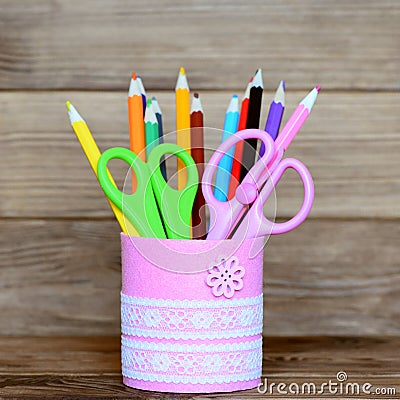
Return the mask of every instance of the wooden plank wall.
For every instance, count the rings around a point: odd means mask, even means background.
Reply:
[[[206,114],[206,126],[221,128],[225,108],[232,93],[242,93],[248,79],[258,66],[263,68],[267,106],[280,79],[287,80],[287,119],[294,107],[315,83],[323,86],[314,111],[288,153],[306,162],[315,178],[316,200],[309,221],[294,232],[270,239],[266,251],[265,278],[266,335],[334,335],[400,334],[400,268],[399,264],[400,202],[400,93],[400,2],[393,0],[373,1],[353,0],[255,1],[198,1],[50,0],[24,1],[0,0],[0,317],[0,335],[110,335],[119,333],[120,252],[118,227],[69,125],[64,104],[68,98],[79,108],[92,129],[101,148],[127,144],[126,92],[132,69],[142,74],[148,93],[157,95],[164,111],[166,131],[174,130],[173,90],[179,66],[185,65],[192,90],[200,90]],[[298,205],[299,184],[291,174],[278,191],[278,212],[281,217],[289,217]],[[209,146],[217,145],[219,137],[208,137]],[[123,177],[121,165],[115,169]]]

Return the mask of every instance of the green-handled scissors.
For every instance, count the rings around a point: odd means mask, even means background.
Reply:
[[[191,155],[178,145],[166,143],[157,146],[149,153],[147,162],[143,162],[136,154],[125,148],[116,147],[108,149],[101,155],[97,167],[99,181],[107,197],[117,206],[136,229],[141,236],[176,239],[191,239],[190,221],[192,208],[199,182],[197,167]],[[107,166],[111,159],[119,159],[129,164],[135,173],[137,183],[135,192],[131,194],[122,193],[111,181]],[[182,190],[177,190],[168,185],[163,176],[160,169],[161,158],[169,154],[174,155],[182,160],[186,167],[187,175],[187,184]],[[164,232],[163,223],[165,227]]]

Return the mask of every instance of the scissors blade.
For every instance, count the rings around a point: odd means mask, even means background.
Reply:
[[[188,152],[176,144],[164,143],[154,148],[150,153],[148,157],[148,164],[150,169],[151,181],[154,192],[164,224],[168,238],[173,239],[191,239],[191,229],[190,222],[193,204],[196,194],[198,186],[198,174],[197,167],[193,159]],[[167,155],[175,155],[184,164],[187,175],[187,180],[186,184],[182,189],[176,190],[167,184],[163,176],[160,167],[161,160]]]

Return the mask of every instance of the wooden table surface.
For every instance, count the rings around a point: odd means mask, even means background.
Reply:
[[[148,392],[125,387],[122,383],[120,368],[120,338],[117,336],[109,337],[6,337],[0,338],[0,398],[76,399],[209,399],[213,398],[236,399],[257,399],[296,396],[279,394],[272,384],[285,383],[287,391],[290,384],[314,383],[318,389],[325,382],[337,382],[337,373],[344,372],[348,375],[344,383],[358,383],[362,394],[362,384],[371,383],[371,395],[346,396],[339,394],[329,394],[327,386],[322,397],[339,399],[348,397],[359,398],[400,398],[400,337],[379,338],[333,337],[264,337],[263,383],[267,377],[268,388],[272,388],[272,393],[261,394],[256,389],[245,391],[220,394],[169,394]],[[381,395],[377,396],[372,393],[384,389],[387,393],[394,389],[397,394]]]

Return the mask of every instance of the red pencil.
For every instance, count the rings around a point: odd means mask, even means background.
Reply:
[[[231,173],[230,184],[228,194],[228,201],[234,197],[240,179],[240,175],[244,145],[244,141],[241,141],[236,144],[235,148],[234,157]],[[249,102],[250,92],[251,84],[252,86],[253,76],[249,82],[246,89],[244,96],[241,103],[241,109],[238,130],[239,131],[246,129]]]

